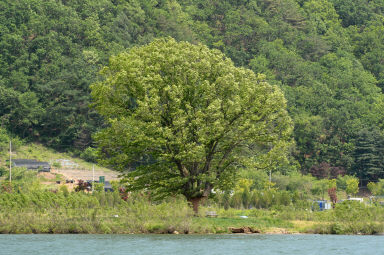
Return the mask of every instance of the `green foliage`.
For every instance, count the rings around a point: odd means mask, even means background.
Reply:
[[[235,67],[232,61],[216,50],[211,50],[201,44],[195,45],[184,42],[179,43],[172,39],[161,39],[142,47],[134,48],[129,52],[111,58],[109,66],[103,68],[104,81],[93,84],[91,88],[97,110],[109,121],[110,127],[98,133],[96,137],[103,162],[111,165],[122,171],[133,170],[126,175],[129,190],[148,189],[161,196],[180,193],[188,199],[207,197],[214,186],[224,190],[232,187],[238,170],[245,167],[265,167],[266,162],[285,157],[289,144],[292,125],[285,108],[285,100],[280,90],[264,81],[264,77],[253,73],[249,70]]]
[[[96,183],[92,184],[94,185],[94,191],[99,192],[103,192],[104,190],[104,184],[102,183]]]
[[[6,167],[0,166],[0,177],[4,175],[5,175],[6,172],[10,170],[5,168]]]
[[[91,162],[96,163],[97,159],[97,149],[90,147],[89,147],[85,149],[80,155],[81,158],[89,162]]]
[[[380,17],[384,12],[384,4],[380,1],[372,1],[364,0],[360,1],[346,0],[334,0],[330,1],[333,2],[336,10],[340,16],[341,19],[344,26],[350,26],[355,25],[359,26],[364,25],[375,19],[380,19]]]
[[[308,175],[303,175],[297,172],[294,172],[288,175],[276,174],[272,175],[272,180],[280,190],[286,190],[292,192],[299,192],[305,195],[306,196],[310,194],[313,186],[316,181],[312,176]]]
[[[59,168],[60,169],[62,167],[60,163],[59,162],[55,162],[51,165],[55,168]]]
[[[352,178],[354,178],[353,176],[345,175],[343,176],[338,176],[337,181],[336,179],[337,187],[340,191],[341,190],[345,191],[347,187],[347,181]]]
[[[371,131],[364,129],[357,134],[359,135],[356,140],[355,156],[356,160],[354,165],[355,171],[358,174],[359,178],[364,180],[371,179],[377,179],[382,173],[384,166],[384,137],[379,130],[375,129]]]
[[[384,194],[384,179],[378,179],[380,180],[376,183],[370,182],[367,186],[371,193],[375,196],[383,196]]]
[[[358,186],[359,184],[359,180],[356,178],[351,178],[346,181],[347,188],[346,186],[346,193],[348,194],[355,195],[359,190]]]
[[[114,233],[171,233],[176,230],[181,233],[185,233],[192,232],[191,225],[192,212],[185,201],[177,198],[157,204],[151,204],[147,198],[139,194],[135,194],[127,201],[122,200],[117,193],[100,193],[98,192],[93,195],[83,193],[69,192],[61,186],[58,192],[54,193],[49,191],[37,190],[26,193],[20,192],[6,193],[8,192],[0,192],[0,233],[101,233],[105,234]]]
[[[265,188],[268,185],[269,181],[269,177],[266,171],[259,170],[253,171],[249,169],[243,169],[245,170],[241,171],[239,175],[243,178],[250,181],[252,184],[250,188],[252,189],[256,189],[261,190]]]
[[[267,175],[262,176],[261,171],[257,171],[250,175],[249,172],[243,172],[242,177],[248,176],[247,177],[239,180],[235,188],[232,193],[224,192],[216,192],[214,199],[218,205],[226,209],[230,207],[239,209],[256,208],[262,209],[281,208],[287,206],[291,206],[294,208],[310,208],[311,200],[309,199],[313,199],[318,195],[324,195],[328,188],[335,185],[335,181],[321,180],[316,180],[311,175],[303,176],[296,172],[291,173],[288,175],[274,174],[272,177],[272,183],[270,183]],[[261,178],[255,178],[255,176],[260,176]]]
[[[327,179],[324,179],[317,181],[312,189],[312,193],[316,195],[321,195],[321,199],[324,200],[325,198],[326,191],[328,190],[329,186],[329,181]]]
[[[23,185],[23,179],[31,180],[29,176],[24,176],[12,185],[12,189],[3,189],[11,184],[6,181],[2,181],[0,187],[0,233],[98,233],[103,234],[118,233],[122,234],[133,233],[172,233],[176,231],[180,233],[229,233],[229,227],[242,227],[246,226],[264,232],[268,232],[276,228],[284,229],[284,232],[320,233],[325,234],[372,234],[381,233],[384,229],[384,208],[379,205],[368,205],[354,201],[346,201],[336,204],[335,209],[320,212],[307,210],[311,207],[311,201],[295,192],[281,191],[275,188],[262,190],[252,189],[252,181],[243,178],[239,183],[238,189],[232,196],[225,192],[216,194],[219,197],[229,195],[230,202],[235,208],[222,208],[208,199],[209,207],[203,207],[200,215],[196,216],[188,205],[186,200],[181,197],[171,197],[165,200],[154,202],[150,193],[131,193],[125,200],[121,199],[119,191],[107,192],[100,191],[89,194],[82,192],[69,192],[65,185],[61,185],[58,190],[54,192],[43,189],[39,186],[27,190],[19,186]],[[219,218],[205,218],[205,211],[217,211]],[[297,175],[293,174],[290,179],[295,180]],[[252,209],[243,209],[250,206],[257,207]],[[245,219],[238,216],[248,216]]]
[[[10,133],[5,130],[6,129],[0,128],[0,154],[8,154],[9,156],[9,152],[10,140],[12,143],[12,149],[13,151],[18,149],[23,143],[19,138],[9,134]]]
[[[60,192],[65,196],[63,197],[68,197],[69,195],[69,191],[67,186],[65,185],[61,185],[59,189],[59,193]]]
[[[12,183],[10,184],[12,188],[12,190],[17,190],[20,192],[28,192],[41,189],[39,182],[37,178],[37,171],[29,170],[28,170],[24,168],[13,167],[12,170]],[[4,180],[9,180],[9,170],[5,171],[4,178]]]
[[[378,0],[324,0],[206,1],[201,0],[157,1],[113,1],[109,0],[79,1],[59,1],[3,0],[0,9],[0,127],[5,128],[23,138],[44,143],[61,150],[70,150],[93,162],[95,154],[87,148],[93,145],[92,134],[105,124],[97,113],[87,106],[91,103],[89,85],[98,81],[97,73],[101,66],[106,65],[110,56],[150,42],[156,38],[170,36],[178,40],[200,43],[219,50],[234,61],[235,65],[249,68],[255,72],[265,74],[268,82],[280,86],[287,100],[289,113],[295,124],[294,134],[296,149],[288,152],[295,156],[283,160],[275,156],[271,162],[279,161],[279,166],[270,166],[275,171],[287,172],[298,167],[304,173],[309,173],[314,169],[337,169],[360,178],[363,184],[384,178],[382,145],[384,125],[384,101],[382,91],[384,87],[384,3]],[[265,168],[267,160],[262,159]]]
[[[2,152],[7,150],[8,149],[9,151],[9,142],[10,138],[7,133],[5,129],[0,128],[0,151]]]

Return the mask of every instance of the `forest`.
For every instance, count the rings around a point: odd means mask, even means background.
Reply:
[[[335,178],[340,175],[355,175],[363,185],[384,178],[384,1],[378,0],[193,0],[4,0],[0,2],[0,104],[1,134],[7,131],[24,140],[41,143],[60,151],[68,151],[93,161],[94,143],[93,134],[107,125],[92,106],[90,85],[100,80],[99,70],[108,63],[110,57],[135,47],[147,44],[157,38],[171,37],[178,41],[187,41],[194,44],[200,43],[212,49],[218,49],[231,59],[237,67],[245,67],[265,76],[267,82],[280,88],[287,100],[288,113],[294,124],[293,136],[294,143],[289,152],[289,161],[276,166],[274,170],[285,173],[297,170],[304,174],[311,174],[318,178]]]

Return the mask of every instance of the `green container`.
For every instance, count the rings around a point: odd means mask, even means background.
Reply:
[[[105,183],[105,176],[99,176],[99,183]]]

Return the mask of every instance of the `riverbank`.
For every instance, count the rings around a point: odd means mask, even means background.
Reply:
[[[233,229],[251,229],[255,232],[245,232],[245,234],[257,233],[260,234],[346,234],[371,235],[382,234],[384,231],[383,223],[351,223],[332,223],[297,221],[287,221],[275,220],[280,223],[272,224],[266,222],[269,220],[256,218],[241,222],[234,223],[238,219],[218,219],[220,223],[215,222],[202,218],[189,218],[171,217],[160,220],[156,217],[147,221],[143,221],[139,218],[130,218],[118,216],[90,218],[74,217],[68,217],[56,214],[54,215],[39,215],[33,214],[21,213],[13,216],[7,215],[1,215],[0,226],[0,233],[3,234],[220,234],[243,233],[241,232],[232,232]]]
[[[25,193],[21,191],[9,193],[5,192],[0,193],[0,233],[7,234],[36,233],[55,233],[60,234],[73,233],[96,234],[143,234],[147,233],[160,234],[168,233],[191,234],[224,234],[233,233],[231,229],[248,228],[257,233],[278,234],[312,233],[319,234],[359,234],[370,235],[384,232],[384,209],[379,206],[369,206],[358,203],[345,203],[337,205],[335,209],[321,212],[285,207],[276,208],[272,210],[258,209],[241,210],[206,207],[201,207],[200,215],[196,216],[183,198],[176,197],[160,202],[151,201],[147,196],[140,194],[131,195],[125,202],[118,192],[96,192],[92,194],[69,192],[64,189],[56,192],[40,190]],[[205,217],[205,212],[213,209],[219,215],[215,218]]]
[[[317,212],[308,200],[296,198],[295,203],[285,198],[286,203],[275,201],[268,207],[263,209],[259,208],[243,210],[229,206],[225,208],[213,199],[207,199],[200,208],[199,214],[195,215],[185,199],[181,196],[170,197],[161,201],[154,200],[149,193],[128,193],[116,186],[113,192],[105,192],[96,185],[94,194],[81,191],[77,192],[71,191],[64,185],[59,185],[54,188],[42,184],[39,176],[30,171],[16,171],[12,184],[4,181],[0,186],[0,233],[8,234],[35,233],[56,233],[60,234],[71,233],[102,234],[144,234],[148,233],[153,234],[175,233],[184,234],[227,234],[235,232],[280,234],[301,233],[336,234],[375,234],[384,232],[384,207],[378,205],[368,205],[354,201],[347,201],[337,204],[335,209]],[[213,212],[217,217],[206,217],[207,212]],[[271,194],[265,193],[264,198]]]

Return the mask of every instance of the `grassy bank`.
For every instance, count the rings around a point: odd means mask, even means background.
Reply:
[[[362,234],[367,235],[384,233],[384,208],[380,206],[362,204],[355,202],[345,202],[337,205],[335,209],[324,211],[314,211],[302,209],[296,209],[292,207],[277,207],[269,210],[261,209],[240,210],[230,209],[226,210],[222,209],[216,209],[221,218],[215,219],[204,219],[208,224],[212,226],[212,233],[217,229],[224,229],[230,226],[247,226],[255,228],[259,230],[263,233],[297,233],[320,234]],[[247,216],[246,220],[239,216]]]
[[[204,211],[209,208],[202,208],[200,216],[195,216],[185,200],[181,198],[173,198],[160,202],[152,202],[146,196],[139,194],[133,194],[125,201],[121,199],[118,192],[108,193],[100,192],[92,194],[69,192],[60,189],[57,193],[42,191],[33,191],[26,194],[16,192],[0,194],[0,233],[119,233],[123,234],[130,233],[196,233],[230,233],[229,227],[242,227],[246,226],[265,231],[272,227],[294,227],[289,221],[278,219],[271,216],[253,217],[243,219],[236,216],[224,215],[217,218],[204,218]]]
[[[125,201],[121,199],[118,192],[109,193],[99,192],[92,194],[69,192],[63,189],[55,192],[40,190],[31,191],[27,193],[17,192],[8,193],[3,191],[0,195],[0,233],[120,233],[187,233],[191,234],[204,233],[231,233],[230,228],[250,227],[264,233],[309,233],[332,234],[374,234],[384,232],[384,209],[376,206],[367,206],[357,203],[347,203],[338,205],[336,209],[324,212],[314,212],[303,210],[298,210],[288,207],[265,210],[256,209],[244,210],[213,208],[202,207],[199,217],[194,216],[186,201],[181,198],[173,198],[160,202],[153,202],[146,196],[139,194],[133,194]],[[204,212],[208,210],[214,210],[220,215],[216,218],[206,218]]]
[[[335,209],[321,212],[311,210],[311,204],[308,199],[281,199],[282,195],[269,196],[278,200],[266,203],[259,203],[259,206],[268,205],[267,208],[240,210],[230,206],[225,209],[217,198],[208,200],[200,207],[200,214],[196,217],[183,197],[174,197],[161,201],[153,201],[150,196],[140,193],[133,193],[125,197],[125,193],[121,195],[116,186],[114,192],[105,192],[100,188],[92,194],[81,192],[70,192],[65,185],[58,186],[42,185],[44,178],[35,172],[15,168],[12,185],[8,183],[6,174],[0,184],[0,233],[122,233],[171,233],[212,234],[231,233],[231,228],[248,228],[263,233],[308,233],[331,234],[375,234],[384,232],[384,207],[377,205],[367,205],[354,201],[347,201],[336,205]],[[205,217],[207,211],[215,211],[219,217],[213,218]],[[269,193],[265,192],[263,199],[267,198]]]
[[[102,192],[93,194],[77,193],[68,193],[60,191],[56,193],[45,191],[36,191],[28,194],[12,193],[13,194],[4,193],[0,195],[0,233],[143,233],[172,232],[176,230],[188,233],[192,216],[189,207],[184,203],[176,201],[168,201],[157,204],[152,204],[147,198],[140,196],[131,198],[126,201],[122,200],[118,193],[106,193]]]
[[[60,166],[60,160],[65,160],[69,161],[74,165],[68,167],[78,169],[91,171],[94,165],[96,171],[100,171],[111,172],[111,170],[102,166],[88,162],[80,158],[72,153],[59,152],[52,149],[44,146],[40,144],[32,143],[25,143],[19,140],[17,142],[13,142],[12,149],[12,159],[34,159],[40,161],[48,162],[55,168],[67,167],[65,166]],[[9,161],[9,147],[3,147],[0,151],[0,167],[4,168],[4,172],[8,170],[9,166],[8,159]]]

